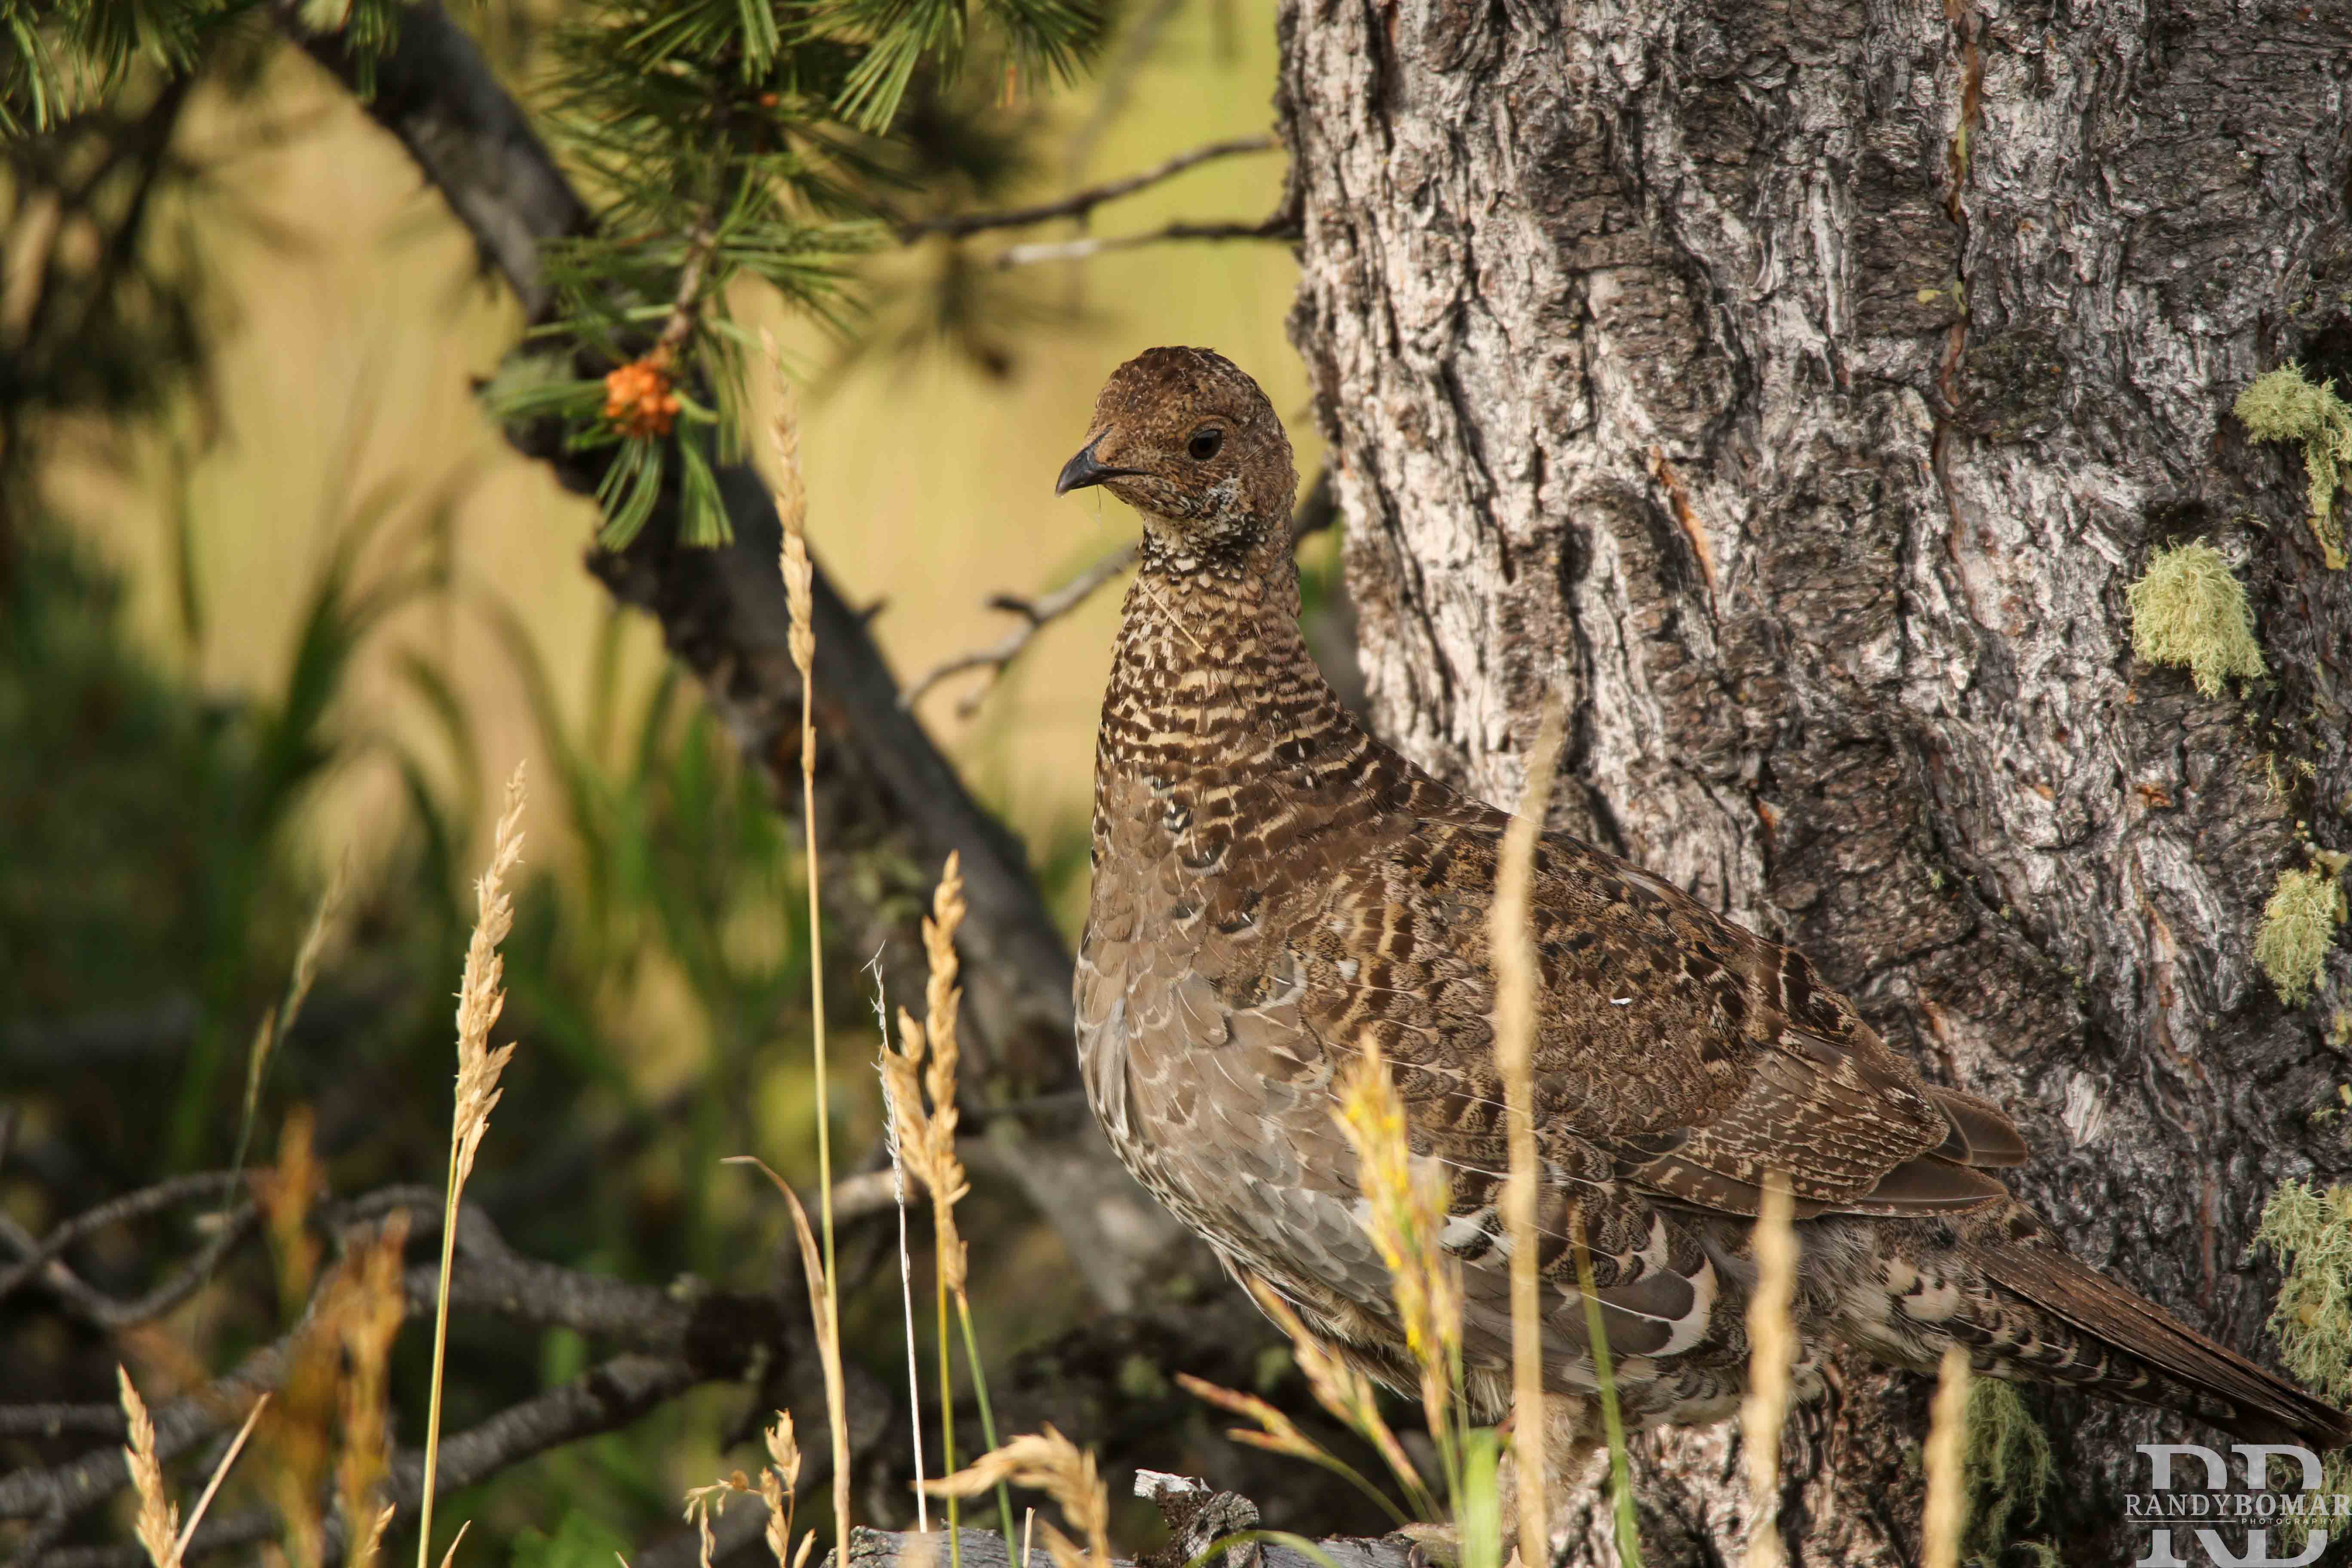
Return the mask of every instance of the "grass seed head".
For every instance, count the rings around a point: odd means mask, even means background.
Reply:
[[[118,1367],[120,1400],[127,1422],[129,1442],[123,1449],[139,1505],[133,1531],[154,1568],[178,1568],[180,1558],[175,1541],[179,1528],[178,1508],[167,1497],[152,1422],[125,1368]]]
[[[1108,1537],[1108,1500],[1094,1454],[1078,1448],[1049,1425],[1040,1433],[1017,1436],[954,1474],[927,1484],[935,1496],[975,1497],[1003,1482],[1044,1491],[1056,1502],[1068,1521],[1085,1538],[1095,1568],[1107,1568],[1111,1560]],[[1088,1559],[1048,1524],[1042,1528],[1057,1568],[1077,1568]]]
[[[797,1568],[792,1547],[796,1493],[803,1463],[790,1413],[780,1412],[776,1421],[764,1434],[771,1463],[761,1470],[756,1486],[770,1515],[763,1537],[779,1568]],[[813,1534],[803,1539],[798,1556],[803,1560],[814,1539]]]
[[[776,385],[776,411],[770,425],[771,445],[776,470],[772,496],[782,531],[782,565],[791,618],[790,651],[804,681],[812,673],[814,650],[813,613],[813,568],[804,536],[808,498],[799,455],[799,429],[791,389],[773,335],[763,328],[760,338]]]
[[[1425,1414],[1434,1430],[1443,1426],[1450,1405],[1451,1377],[1461,1346],[1462,1293],[1458,1268],[1440,1246],[1449,1197],[1448,1182],[1433,1163],[1414,1163],[1409,1148],[1403,1108],[1378,1045],[1369,1041],[1341,1081],[1335,1118],[1358,1155],[1358,1184],[1366,1202],[1369,1231],[1391,1273],[1391,1292],[1411,1353],[1421,1370]]]
[[[520,862],[523,839],[520,824],[526,800],[525,772],[520,764],[507,784],[504,809],[495,827],[491,862],[477,884],[478,919],[468,944],[457,1015],[459,1061],[453,1125],[457,1150],[457,1184],[462,1186],[471,1171],[491,1112],[502,1095],[498,1081],[515,1047],[510,1043],[492,1052],[488,1046],[488,1034],[503,1008],[503,963],[498,947],[511,929],[514,905],[505,881]]]

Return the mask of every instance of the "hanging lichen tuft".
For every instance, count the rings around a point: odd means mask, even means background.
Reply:
[[[2329,384],[2314,384],[2295,363],[2286,363],[2261,376],[2241,395],[2233,410],[2253,438],[2263,441],[2292,441],[2302,445],[2307,472],[2309,520],[2330,569],[2343,569],[2347,563],[2343,527],[2335,513],[2335,492],[2352,464],[2352,411]]]
[[[2011,1384],[1991,1378],[1978,1378],[1969,1384],[1964,1471],[1970,1505],[1967,1535],[1963,1542],[1964,1560],[1972,1564],[1998,1564],[2011,1553],[2042,1568],[2059,1568],[2058,1553],[2044,1541],[2011,1539],[2016,1527],[2035,1522],[2057,1473],[2050,1441]]]
[[[2268,1325],[2279,1342],[2284,1368],[2311,1391],[2340,1406],[2352,1399],[2352,1186],[2334,1185],[2321,1191],[2299,1180],[2289,1180],[2274,1191],[2266,1204],[2253,1238],[2255,1246],[2272,1248],[2284,1274]],[[2340,1452],[2328,1456],[2320,1495],[2333,1495],[2352,1487],[2352,1463]],[[2281,1515],[2286,1550],[2300,1552],[2314,1517]]]
[[[2127,590],[2135,655],[2147,663],[2188,667],[2199,691],[2209,698],[2221,696],[2225,679],[2255,679],[2267,672],[2253,630],[2247,595],[2221,552],[2206,542],[2195,542],[2156,551],[2143,574]]]
[[[2288,1006],[2301,1005],[2317,984],[2336,926],[2352,915],[2342,883],[2343,867],[2352,857],[2313,850],[2317,865],[2311,869],[2291,869],[2282,874],[2265,908],[2254,946],[2254,958]]]

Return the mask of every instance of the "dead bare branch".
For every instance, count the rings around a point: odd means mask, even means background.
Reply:
[[[35,1279],[94,1326],[111,1334],[133,1328],[170,1312],[201,1287],[221,1258],[257,1230],[257,1211],[249,1204],[233,1212],[194,1258],[140,1297],[125,1301],[109,1296],[85,1282],[57,1256],[76,1238],[126,1215],[119,1212],[90,1224],[91,1216],[125,1203],[123,1198],[59,1227],[76,1233],[37,1242],[10,1217],[0,1214],[0,1239],[22,1255],[20,1262],[0,1279],[1,1297],[26,1279]],[[151,1188],[127,1197],[152,1198],[159,1190]],[[170,1206],[158,1201],[151,1208]]]
[[[992,677],[957,704],[960,717],[971,717],[1004,671],[1046,626],[1079,606],[1099,588],[1135,564],[1139,547],[1131,542],[1103,556],[1059,586],[1032,599],[1003,592],[990,597],[988,607],[1021,616],[1022,622],[994,644],[951,658],[932,668],[908,687],[900,703],[910,708],[935,685],[955,675],[973,669],[992,670]]]
[[[119,1405],[97,1404],[43,1404],[0,1406],[0,1436],[39,1439],[61,1437],[69,1434],[117,1438],[124,1431],[124,1418]]]
[[[12,1226],[7,1238],[21,1253],[16,1261],[0,1274],[0,1299],[5,1299],[76,1242],[111,1225],[143,1216],[234,1189],[239,1178],[232,1172],[210,1172],[179,1176],[114,1198],[59,1224],[36,1244],[23,1239],[23,1231]]]
[[[908,241],[933,235],[961,237],[987,230],[1033,226],[1060,218],[1085,218],[1095,207],[1163,182],[1203,163],[1221,159],[1276,150],[1279,143],[1269,135],[1218,141],[1181,153],[1149,169],[1079,190],[1057,199],[1021,208],[913,220],[899,226],[899,238]]]
[[[1074,240],[1013,246],[994,258],[995,267],[1004,269],[1055,261],[1085,259],[1105,253],[1178,241],[1294,240],[1299,237],[1296,217],[1286,209],[1255,223],[1230,222],[1174,222],[1158,229],[1121,236],[1081,237]]]
[[[988,607],[1018,616],[1023,621],[996,642],[942,661],[912,684],[900,702],[909,709],[935,685],[960,673],[978,668],[992,671],[990,678],[958,703],[958,715],[966,719],[974,714],[1007,668],[1049,624],[1076,609],[1099,589],[1135,563],[1139,546],[1131,542],[1108,553],[1057,587],[1032,599],[1003,592],[990,598]],[[1292,543],[1329,526],[1336,517],[1328,470],[1319,473],[1300,501],[1292,520]]]

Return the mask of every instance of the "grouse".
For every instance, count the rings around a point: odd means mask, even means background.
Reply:
[[[1074,982],[1078,1047],[1089,1102],[1127,1167],[1238,1275],[1270,1285],[1335,1349],[1401,1390],[1416,1384],[1334,1106],[1335,1079],[1371,1044],[1390,1062],[1415,1159],[1441,1166],[1449,1183],[1445,1247],[1462,1264],[1466,1395],[1482,1420],[1510,1408],[1509,1244],[1499,1214],[1507,1134],[1490,1021],[1495,992],[1486,922],[1507,816],[1455,792],[1375,740],[1346,712],[1304,646],[1287,516],[1297,479],[1283,425],[1253,379],[1210,350],[1153,348],[1117,369],[1055,492],[1100,485],[1143,514],[1140,570],[1127,595],[1097,738],[1090,904]],[[1546,1313],[1547,1442],[1562,1468],[1596,1440],[1595,1377],[1565,1216],[1578,1204],[1627,1427],[1712,1421],[1736,1410],[1747,1383],[1750,1233],[1769,1172],[1790,1184],[1800,1236],[1798,1393],[1818,1389],[1820,1354],[1834,1341],[1923,1372],[1958,1344],[1979,1374],[2061,1384],[2186,1413],[2252,1441],[2352,1442],[2347,1418],[2077,1260],[2000,1179],[2027,1148],[1998,1106],[1923,1080],[1794,950],[1761,938],[1632,863],[1557,832],[1538,840],[1530,921],[1540,973],[1535,1081]]]

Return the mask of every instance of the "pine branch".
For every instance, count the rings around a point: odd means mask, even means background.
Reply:
[[[814,585],[821,727],[838,766],[821,783],[821,806],[848,824],[846,841],[898,840],[928,874],[951,849],[961,855],[974,916],[961,936],[968,968],[978,976],[968,1001],[983,1066],[1008,1077],[1015,1092],[1071,1088],[1069,953],[1030,880],[1020,843],[972,799],[952,767],[898,704],[897,683],[859,616],[842,601],[820,566]],[[366,110],[401,141],[536,317],[547,305],[545,247],[589,231],[588,212],[521,113],[438,5],[426,0],[405,12],[396,46],[378,63],[378,88]],[[783,595],[774,570],[779,530],[764,483],[747,464],[716,473],[734,539],[717,550],[686,550],[676,544],[677,496],[661,496],[641,538],[622,554],[597,554],[590,564],[619,600],[653,612],[754,765],[781,784],[797,785],[797,682],[787,654]],[[611,452],[567,450],[559,432],[520,425],[508,433],[522,451],[549,462],[569,489],[593,494]],[[308,36],[289,5],[280,0],[278,23],[348,85],[352,68],[333,40]],[[834,897],[856,931],[882,924],[847,880]]]

